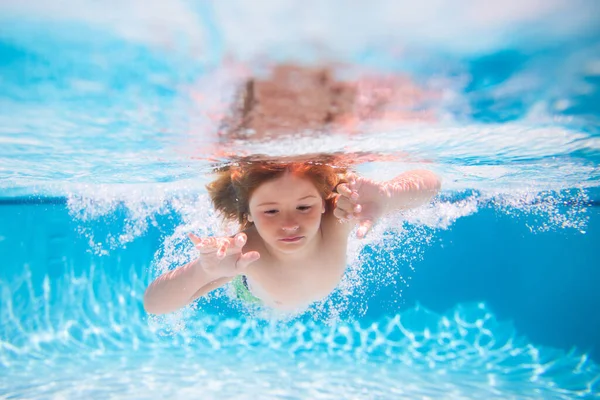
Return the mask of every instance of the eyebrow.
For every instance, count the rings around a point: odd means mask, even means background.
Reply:
[[[276,205],[280,203],[274,202],[264,202],[266,203],[262,203],[258,205],[256,206],[258,207],[268,205]],[[297,201],[306,200],[304,199],[313,198],[317,198],[317,196],[313,195],[308,195],[298,199]]]

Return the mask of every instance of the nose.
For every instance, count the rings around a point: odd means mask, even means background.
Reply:
[[[284,221],[284,222],[281,227],[281,229],[285,232],[293,232],[299,229],[299,224],[293,219],[289,218]]]

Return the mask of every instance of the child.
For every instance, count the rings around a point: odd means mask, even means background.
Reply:
[[[348,236],[356,226],[358,238],[363,238],[378,219],[388,213],[425,204],[439,191],[440,181],[431,171],[419,170],[406,172],[389,181],[379,183],[350,174],[343,168],[338,169],[325,163],[300,161],[250,161],[246,160],[221,169],[218,178],[207,186],[214,207],[228,220],[238,221],[241,231],[233,237],[218,237],[200,238],[192,234],[188,235],[201,255],[196,260],[160,276],[147,289],[144,296],[144,306],[147,312],[155,314],[169,313],[232,281],[240,298],[285,311],[299,310],[328,296],[339,283],[345,271]]]

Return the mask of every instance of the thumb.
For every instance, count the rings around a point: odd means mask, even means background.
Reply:
[[[359,225],[357,232],[357,238],[361,239],[364,238],[371,229],[373,225],[373,224],[372,220],[368,219],[366,220],[362,220]]]
[[[238,271],[247,269],[250,264],[260,259],[260,255],[261,254],[256,251],[251,251],[244,254],[241,254],[236,263],[236,268]]]
[[[188,233],[188,236],[189,238],[195,246],[201,243],[202,241],[202,239],[197,236],[196,235],[192,233]]]

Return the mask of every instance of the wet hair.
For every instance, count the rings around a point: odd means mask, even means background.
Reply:
[[[258,159],[254,156],[252,159],[242,158],[225,166],[215,168],[216,179],[206,186],[214,208],[221,213],[225,220],[238,222],[242,231],[253,224],[248,220],[249,210],[249,200],[253,193],[261,184],[278,178],[288,172],[310,180],[326,203],[326,211],[333,210],[335,199],[335,187],[344,181],[344,177],[347,171],[345,167],[334,166],[324,162],[326,158],[308,161],[296,160],[280,160]]]

